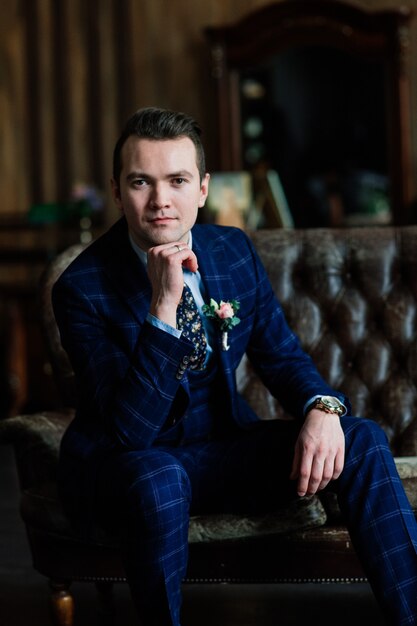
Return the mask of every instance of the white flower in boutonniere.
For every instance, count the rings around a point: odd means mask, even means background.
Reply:
[[[202,310],[207,318],[216,320],[222,332],[222,349],[225,351],[229,350],[230,346],[228,343],[228,331],[240,323],[240,318],[235,315],[240,307],[240,303],[235,300],[225,302],[221,300],[219,304],[213,299],[210,299],[210,305],[204,304]]]

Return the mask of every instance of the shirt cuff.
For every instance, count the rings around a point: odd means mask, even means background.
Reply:
[[[182,331],[160,320],[160,319],[149,313],[148,313],[146,318],[149,323],[155,327],[164,331],[173,336],[177,338],[181,338]]]

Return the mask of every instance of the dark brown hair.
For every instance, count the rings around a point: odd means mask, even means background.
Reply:
[[[197,166],[200,174],[200,180],[202,180],[206,172],[205,167],[205,157],[204,150],[201,139],[201,129],[195,120],[184,113],[152,107],[138,109],[127,122],[119,138],[116,143],[113,154],[113,177],[119,187],[122,166],[121,153],[124,144],[129,137],[133,135],[139,138],[144,138],[156,140],[161,140],[174,139],[182,137],[188,137],[193,143],[196,149]]]

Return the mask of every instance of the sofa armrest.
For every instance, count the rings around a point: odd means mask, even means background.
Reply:
[[[14,448],[20,484],[23,490],[46,482],[56,480],[57,463],[60,444],[63,434],[74,415],[74,410],[67,410],[46,412],[16,416],[0,421],[0,443],[12,444]]]
[[[414,512],[417,514],[417,456],[405,456],[403,457],[395,457],[395,461],[397,469],[405,490],[407,496]]]

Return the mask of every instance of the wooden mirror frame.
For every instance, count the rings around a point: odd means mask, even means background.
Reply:
[[[409,32],[409,22],[412,13],[407,7],[371,12],[345,3],[326,0],[283,0],[253,12],[234,24],[220,27],[209,27],[204,30],[211,50],[212,75],[215,80],[218,106],[218,168],[224,171],[242,170],[241,121],[240,110],[239,73],[254,67],[289,47],[311,45],[330,46],[382,63],[386,71],[387,81],[387,154],[388,174],[390,181],[393,223],[399,225],[411,223],[412,182],[411,171],[410,95],[408,66]]]

